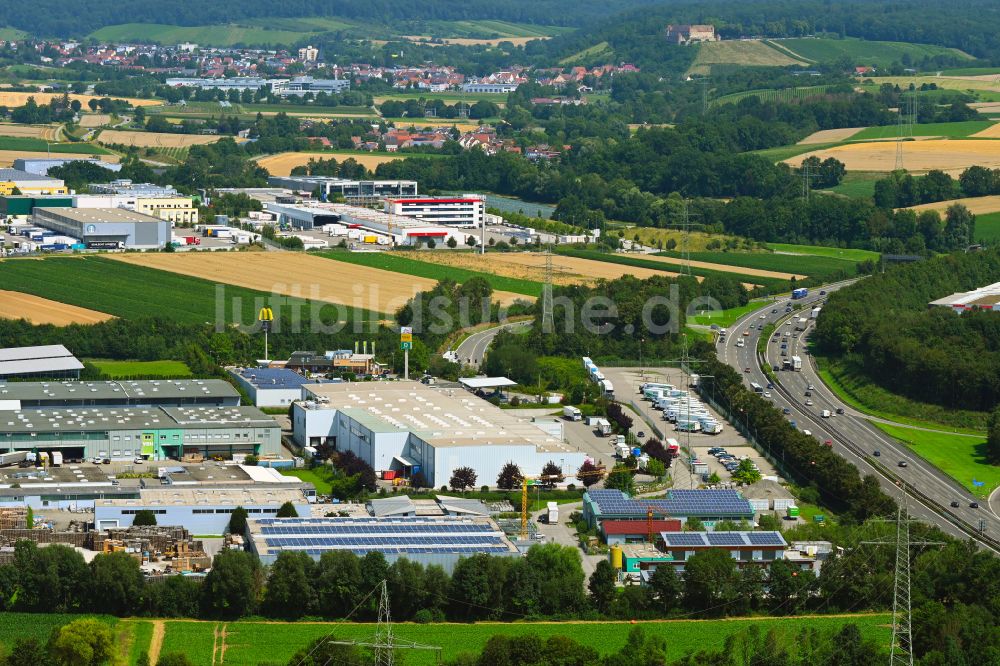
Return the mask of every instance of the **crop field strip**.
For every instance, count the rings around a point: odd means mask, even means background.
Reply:
[[[904,142],[903,151],[904,166],[910,172],[925,172],[937,169],[956,175],[970,166],[977,165],[992,168],[1000,168],[1000,143],[983,139],[931,139]],[[815,156],[821,160],[833,157],[844,163],[848,171],[889,172],[895,168],[896,154],[896,141],[877,141],[842,144],[780,159],[794,167],[799,167],[805,158]],[[795,148],[809,148],[800,145]],[[764,150],[759,154],[768,154]]]
[[[800,256],[762,252],[689,252],[694,267],[725,264],[736,269],[760,270],[774,273],[763,277],[774,277],[787,280],[794,274],[798,280],[811,277],[826,281],[843,272],[853,276],[856,272],[856,262],[832,257]],[[676,251],[658,253],[680,262],[682,255]],[[746,275],[756,275],[749,271]],[[651,260],[656,257],[643,257]]]
[[[632,623],[620,621],[588,622],[503,622],[468,624],[422,624],[398,623],[393,626],[395,636],[400,640],[440,646],[444,660],[455,659],[460,653],[480,650],[491,636],[499,634],[509,636],[536,634],[545,639],[551,636],[566,636],[605,654],[622,649],[632,626],[642,626],[647,633],[664,637],[668,647],[668,657],[672,661],[697,650],[722,648],[727,637],[757,623],[764,630],[773,628],[792,637],[805,627],[835,632],[848,623],[857,624],[863,637],[884,644],[888,642],[890,617],[887,613],[778,618],[731,618],[723,620],[682,620]],[[185,652],[196,666],[212,666],[219,663],[234,666],[257,666],[262,663],[285,664],[296,651],[318,638],[329,636],[331,640],[371,640],[376,625],[357,623],[207,622],[168,620],[161,653]],[[437,663],[434,652],[404,651],[408,666],[429,666]],[[224,651],[224,662],[217,658]]]
[[[256,162],[272,174],[285,176],[289,175],[294,167],[307,165],[310,160],[333,159],[342,162],[348,159],[353,159],[370,170],[374,170],[378,165],[401,159],[408,156],[395,154],[365,154],[331,151],[327,152],[288,152],[265,156],[257,159]]]
[[[927,210],[935,210],[943,214],[947,209],[953,205],[959,204],[964,206],[969,209],[972,213],[977,215],[1000,212],[1000,195],[992,195],[988,196],[961,198],[916,205],[907,209],[919,212]]]
[[[364,266],[333,261],[302,252],[267,252],[249,253],[217,252],[185,252],[187,253],[123,254],[113,257],[119,262],[139,265],[219,283],[233,285],[266,293],[276,293],[298,298],[383,313],[393,313],[418,291],[429,291],[437,282],[433,280]],[[493,296],[506,305],[524,296],[499,290]]]
[[[30,294],[0,289],[0,318],[17,319],[25,319],[36,325],[43,324],[49,324],[57,326],[65,326],[71,324],[91,324],[112,319],[111,315],[105,313],[51,300]]]
[[[187,323],[213,323],[216,318],[217,284],[211,281],[109,259],[110,255],[81,257],[52,257],[44,259],[0,259],[0,283],[11,289],[125,318],[164,317]],[[225,304],[224,317],[228,323],[234,323],[233,309],[236,298],[240,299],[237,317],[246,325],[254,324],[260,304],[274,302],[274,296],[269,293],[227,284],[224,286]],[[359,316],[366,320],[382,320],[383,314],[376,312],[351,310],[348,314],[351,319]],[[334,314],[331,308],[322,308],[321,315],[326,322]],[[311,305],[303,301],[303,317],[309,316]],[[139,254],[125,256],[147,257]]]
[[[775,48],[763,41],[757,40],[727,40],[729,41],[708,42],[698,45],[698,53],[687,74],[711,74],[712,65],[725,65],[736,64],[744,66],[771,66],[775,67],[802,66],[807,64],[805,60],[790,56],[786,51]]]
[[[98,136],[98,141],[107,144],[119,144],[129,146],[162,148],[187,147],[214,143],[225,137],[221,135],[212,135],[160,133],[140,131],[112,130],[102,130]]]
[[[480,277],[488,281],[495,291],[504,291],[521,294],[532,297],[537,297],[541,294],[542,286],[540,282],[503,276],[490,273],[473,271],[454,266],[447,266],[423,261],[424,257],[431,252],[377,253],[358,253],[342,251],[319,252],[318,254],[328,259],[395,272],[438,281],[450,279],[460,283],[474,277]]]
[[[25,106],[29,97],[34,98],[35,102],[40,105],[49,104],[52,99],[62,99],[65,93],[37,92],[16,92],[0,90],[0,105],[10,107]],[[125,97],[110,95],[111,99],[122,99],[135,106],[155,106],[163,103],[158,100]],[[79,100],[85,108],[90,100],[101,100],[102,96],[70,93],[68,96],[70,100]]]

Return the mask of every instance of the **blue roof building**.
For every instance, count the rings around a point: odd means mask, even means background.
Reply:
[[[742,520],[753,521],[755,511],[749,501],[738,492],[730,489],[718,490],[678,489],[668,490],[665,498],[653,499],[634,499],[619,490],[609,489],[589,490],[583,497],[583,515],[591,526],[598,526],[602,520],[646,520],[648,512],[652,510],[654,519],[671,518],[679,519],[683,524],[690,517],[699,518],[708,530],[712,530],[716,522],[727,520],[737,521]]]

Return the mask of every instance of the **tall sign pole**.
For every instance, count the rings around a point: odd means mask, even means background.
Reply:
[[[273,310],[269,307],[262,307],[259,312],[258,319],[265,336],[265,360],[270,360],[268,352],[268,334],[271,329],[273,318]]]
[[[412,327],[401,327],[400,332],[400,347],[404,354],[404,379],[408,379],[408,359],[409,351],[412,347]]]

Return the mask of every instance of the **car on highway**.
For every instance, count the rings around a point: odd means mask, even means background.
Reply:
[[[953,508],[958,508],[960,507],[960,503],[957,501],[952,501],[949,505]]]
[[[973,509],[978,509],[979,507],[979,503],[974,501],[972,502],[970,502],[969,507]]]
[[[764,391],[762,395],[766,398],[771,398],[772,396],[771,392],[769,391]]]
[[[808,383],[807,389],[810,391],[814,390],[814,385],[810,383],[809,385]]]
[[[746,337],[750,336],[750,330],[748,329],[743,332],[743,336]]]
[[[762,331],[764,328],[764,326],[762,325],[758,325],[757,329],[760,331]]]
[[[764,314],[760,314],[758,318],[761,320],[764,320],[766,318]]]
[[[788,350],[782,349],[780,353],[781,356],[783,357],[787,357],[788,354],[787,351]]]
[[[873,454],[876,457],[880,457],[881,453],[880,454],[880,450],[875,450],[874,449]]]
[[[768,382],[766,386],[767,389],[774,389],[775,387],[773,383],[774,382]]]
[[[781,370],[780,366],[776,365],[775,364],[772,368],[772,370],[776,372]]]
[[[824,445],[828,447],[832,448],[833,444],[832,440],[828,439],[824,441]]]
[[[908,465],[907,461],[903,460],[902,460],[898,462],[898,466],[902,468],[904,468],[908,467]]]
[[[845,414],[845,410],[842,408],[837,408],[836,410],[836,414],[841,415]]]
[[[807,390],[804,392],[804,396],[807,397],[811,397],[812,395],[812,394],[811,390]]]
[[[805,405],[808,406],[813,406],[814,402],[810,399],[806,399],[805,401]]]
[[[822,296],[824,296],[828,293],[824,290],[822,290],[819,295]]]
[[[750,367],[746,367],[744,371],[745,373],[749,373],[751,372],[751,368]]]

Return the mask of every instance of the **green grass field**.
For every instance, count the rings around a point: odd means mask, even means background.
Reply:
[[[986,437],[974,437],[924,431],[911,428],[892,426],[880,423],[873,424],[892,437],[905,443],[918,455],[930,462],[957,481],[978,497],[985,498],[1000,485],[1000,467],[989,464],[985,458]],[[972,484],[973,479],[985,484],[977,488]]]
[[[283,475],[297,478],[303,481],[311,483],[315,486],[317,493],[325,495],[331,493],[331,484],[326,475],[316,470],[308,469],[283,469],[278,471]]]
[[[422,21],[418,22],[421,34],[428,34],[433,37],[450,38],[490,39],[501,38],[546,38],[571,32],[574,28],[507,22],[508,21],[482,19],[484,20],[457,20],[453,21],[441,20]]]
[[[805,153],[822,150],[835,146],[840,145],[840,143],[835,143],[815,144],[796,144],[753,151],[750,151],[774,162],[782,161]]]
[[[632,627],[641,626],[649,633],[662,636],[666,642],[670,662],[697,650],[722,648],[727,637],[756,624],[764,634],[773,627],[791,641],[801,629],[808,628],[833,633],[849,623],[857,624],[864,638],[888,645],[890,616],[886,614],[860,614],[851,616],[767,618],[737,618],[722,620],[688,620],[632,623],[615,621],[580,623],[532,623],[506,622],[475,624],[393,624],[395,638],[443,648],[441,658],[450,661],[463,652],[479,651],[490,637],[499,634],[513,636],[536,634],[544,638],[551,636],[567,636],[606,654],[622,649]],[[217,657],[220,646],[215,629],[225,627],[225,664],[236,666],[285,665],[296,651],[317,638],[329,636],[334,640],[370,640],[375,630],[374,624],[290,624],[243,621],[225,623],[168,621],[161,654],[183,651],[196,666],[220,663]],[[408,666],[428,666],[438,663],[435,653],[430,651],[404,650],[400,656]]]
[[[676,273],[681,266],[642,259],[637,257],[618,253],[574,249],[565,247],[557,247],[555,252],[562,255],[644,268],[671,273]],[[744,282],[763,286],[773,293],[787,290],[789,286],[788,281],[772,278],[744,275],[739,273],[719,271],[697,267],[691,267],[691,274],[698,277],[722,276],[739,280]]]
[[[975,224],[975,241],[992,244],[1000,242],[1000,212],[991,213],[976,215]]]
[[[329,259],[391,271],[439,281],[446,279],[451,279],[460,283],[474,277],[481,277],[488,281],[495,290],[508,291],[534,297],[540,296],[542,287],[541,283],[520,279],[500,276],[426,262],[419,260],[419,252],[414,252],[414,258],[395,256],[382,253],[357,253],[345,251],[318,252],[318,255]]]
[[[688,317],[687,321],[692,324],[709,325],[715,324],[723,328],[728,328],[737,320],[741,317],[757,308],[761,307],[762,301],[752,301],[746,305],[719,311],[700,313],[696,315]],[[766,341],[766,337],[762,335],[761,338]]]
[[[303,17],[299,18],[279,17],[267,17],[263,18],[249,19],[243,21],[246,25],[259,27],[272,30],[285,30],[295,32],[303,32],[310,33],[315,32],[338,31],[356,27],[356,23],[337,17]]]
[[[148,651],[153,635],[153,625],[151,622],[139,621],[128,621],[120,623],[119,626],[128,630],[128,646],[127,665],[132,666],[137,663],[142,653]],[[119,641],[119,647],[124,647]]]
[[[968,121],[941,123],[925,123],[913,125],[913,136],[938,136],[950,138],[964,138],[991,127],[994,123],[986,120],[972,120]],[[894,125],[868,127],[850,137],[851,142],[894,138],[898,137],[898,127]]]
[[[874,261],[878,260],[881,255],[877,252],[860,249],[848,249],[825,246],[819,246],[777,243],[768,243],[767,247],[777,252],[783,252],[821,257],[833,258],[856,263],[870,259]]]
[[[14,28],[6,27],[2,27],[0,30],[0,40],[7,41],[16,41],[24,39],[29,35],[25,32]]]
[[[182,26],[146,23],[126,23],[103,27],[91,33],[89,37],[98,41],[115,42],[123,42],[136,41],[161,44],[175,44],[183,42],[192,42],[204,45],[221,46],[231,46],[239,44],[259,46],[270,45],[280,46],[291,45],[306,38],[309,33],[294,31],[269,29],[264,27],[229,25]]]
[[[611,57],[614,53],[608,42],[603,41],[564,58],[559,61],[558,65],[568,65],[576,63],[580,61],[596,59],[601,56]]]
[[[201,279],[124,263],[100,257],[52,257],[44,259],[9,259],[0,261],[0,283],[7,289],[28,293],[126,318],[158,316],[188,323],[212,323],[216,321],[218,289],[216,283]],[[274,301],[270,294],[231,285],[221,285],[223,299],[219,303],[227,323],[233,323],[237,317],[247,325],[253,324],[260,306]],[[384,319],[383,314],[363,312],[359,315],[367,319]],[[323,309],[323,317],[332,317],[335,311],[332,306]],[[303,308],[303,320],[308,317],[309,307],[307,303]],[[276,319],[281,306],[275,305]],[[349,312],[342,307],[341,316]]]
[[[43,139],[28,137],[20,137],[0,136],[0,150],[45,152],[102,155],[111,153],[109,151],[89,143],[64,143],[48,142]]]
[[[852,362],[815,355],[820,377],[828,387],[836,393],[841,400],[861,412],[906,425],[978,435],[985,430],[987,414],[983,412],[957,410],[920,402],[895,394],[875,384]]]
[[[689,252],[691,260],[748,268],[774,271],[813,277],[826,282],[845,273],[849,276],[856,275],[856,262],[838,258],[814,256],[801,256],[760,252],[717,252]],[[665,251],[657,254],[678,258],[682,257],[682,253],[675,251]]]
[[[162,377],[170,377],[191,376],[191,372],[187,365],[180,361],[169,360],[149,361],[128,361],[101,359],[87,359],[88,363],[96,367],[103,374],[113,379],[142,376],[151,378]]]
[[[883,41],[868,41],[854,38],[836,39],[814,38],[791,38],[770,41],[805,60],[820,63],[832,63],[846,56],[861,64],[884,68],[901,61],[904,55],[908,55],[915,61],[920,61],[926,56],[934,57],[940,55],[958,56],[971,59],[968,55],[954,49],[930,45]]]
[[[48,640],[53,629],[60,627],[75,620],[87,617],[95,618],[107,624],[113,628],[119,623],[119,619],[109,616],[90,616],[66,614],[37,614],[13,612],[2,612],[0,616],[0,645],[8,648],[12,646],[18,638],[34,638],[38,640],[44,645]]]
[[[875,183],[877,180],[886,176],[886,174],[879,172],[869,172],[854,171],[846,173],[840,184],[824,190],[818,191],[830,192],[851,198],[870,198],[874,197]]]
[[[753,97],[765,102],[786,102],[796,99],[801,99],[824,94],[829,86],[805,86],[803,87],[776,89],[762,89],[745,91],[724,95],[711,100],[710,106],[726,104],[735,104],[748,97]]]

